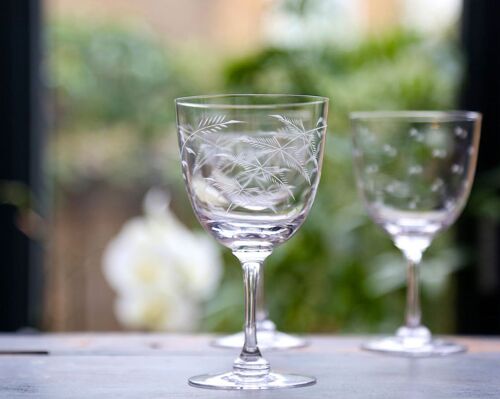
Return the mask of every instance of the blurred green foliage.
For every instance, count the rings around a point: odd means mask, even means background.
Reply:
[[[460,60],[451,40],[430,41],[413,33],[398,31],[376,38],[370,38],[349,49],[328,45],[292,49],[267,47],[241,58],[209,62],[210,54],[191,54],[188,58],[158,42],[150,35],[120,28],[101,25],[54,23],[51,32],[52,53],[51,65],[53,90],[56,94],[60,139],[76,135],[92,140],[92,134],[115,136],[111,133],[118,128],[121,143],[128,134],[135,138],[127,145],[113,141],[119,148],[112,161],[92,170],[94,174],[114,185],[130,164],[134,172],[125,173],[132,188],[137,180],[153,184],[151,168],[143,166],[157,162],[153,169],[169,168],[172,172],[165,174],[168,186],[176,188],[174,207],[184,220],[191,214],[179,177],[172,99],[179,95],[212,92],[285,93],[324,95],[331,99],[328,140],[321,184],[311,214],[296,236],[275,251],[266,264],[267,301],[272,318],[283,330],[307,332],[356,332],[391,331],[403,320],[405,271],[403,258],[392,245],[389,238],[369,220],[357,197],[351,162],[348,113],[355,110],[386,109],[448,109],[453,107],[457,83],[460,77]],[[451,332],[453,328],[453,289],[447,276],[460,265],[461,256],[451,245],[450,236],[446,234],[438,238],[426,255],[422,269],[424,320],[435,332]],[[234,258],[226,252],[225,276],[218,295],[208,303],[202,329],[218,331],[239,330],[242,323],[242,294],[241,273]],[[63,185],[72,186],[87,175],[79,173],[78,158],[67,156],[54,166],[54,174],[64,171]],[[168,148],[158,156],[149,156],[137,149],[145,147],[154,153],[159,148]],[[70,140],[56,151],[72,150]],[[167,139],[168,146],[157,145]],[[192,217],[187,221],[197,227]]]
[[[52,85],[57,88],[58,120],[59,127],[65,131],[77,131],[116,124],[123,124],[138,130],[141,135],[149,135],[162,129],[173,120],[172,93],[181,90],[174,68],[163,46],[153,37],[146,34],[139,35],[121,27],[110,25],[103,25],[90,28],[85,24],[69,23],[51,24],[50,40],[51,68]]]
[[[481,218],[498,221],[500,218],[500,197],[498,194],[500,191],[500,168],[498,167],[487,172],[483,172],[482,175],[477,177],[474,190],[471,195],[469,207],[475,215]]]
[[[299,49],[269,48],[228,63],[223,72],[230,92],[275,92],[324,95],[330,98],[329,134],[321,184],[313,209],[299,233],[275,252],[267,261],[266,280],[269,293],[267,300],[273,320],[282,328],[298,331],[392,331],[403,319],[405,272],[403,257],[393,247],[388,237],[370,221],[358,200],[352,171],[348,113],[355,110],[396,109],[448,109],[453,107],[460,70],[459,56],[450,41],[430,42],[410,32],[398,31],[379,38],[371,38],[350,49],[327,46]],[[422,269],[424,312],[424,319],[436,332],[453,330],[453,310],[450,305],[453,295],[447,276],[461,264],[457,250],[450,247],[450,236],[441,236],[426,255]],[[211,326],[238,328],[239,324],[233,322],[239,303],[226,313],[228,297],[237,289],[230,284],[241,284],[236,274],[226,284],[227,295],[214,300]],[[425,306],[428,300],[433,306]]]
[[[196,92],[206,81],[195,74],[188,75],[184,64],[175,62],[183,54],[171,54],[157,37],[147,31],[139,31],[111,23],[65,20],[49,23],[48,38],[48,82],[53,94],[55,127],[58,134],[53,138],[50,170],[62,188],[75,189],[101,180],[127,186],[158,184],[162,181],[178,179],[177,148],[174,124],[175,119],[174,98]],[[165,153],[169,162],[165,169]]]

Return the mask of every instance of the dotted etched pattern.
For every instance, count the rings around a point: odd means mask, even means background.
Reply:
[[[404,202],[407,209],[414,210],[425,204],[440,202],[445,208],[450,209],[455,205],[454,200],[446,198],[455,191],[466,191],[469,187],[470,183],[465,175],[471,158],[475,153],[475,149],[469,135],[473,133],[460,126],[446,129],[438,125],[426,125],[418,128],[414,127],[408,128],[406,142],[403,136],[400,142],[382,142],[384,136],[376,131],[371,131],[367,126],[359,126],[358,131],[363,150],[356,145],[353,151],[354,159],[362,164],[363,178],[360,188],[369,191],[376,202],[384,202],[386,197]],[[433,197],[433,201],[426,201]]]

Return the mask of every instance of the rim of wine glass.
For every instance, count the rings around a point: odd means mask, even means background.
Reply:
[[[413,119],[417,121],[428,122],[446,122],[469,121],[476,121],[482,119],[482,114],[478,112],[472,111],[453,110],[447,111],[425,111],[404,110],[400,111],[361,111],[351,112],[349,115],[351,120],[363,120],[386,119]]]
[[[249,109],[272,109],[282,107],[298,107],[311,105],[328,104],[329,98],[320,96],[297,94],[213,94],[211,95],[201,95],[176,98],[175,101],[176,105],[197,108]],[[212,102],[214,101],[235,98],[259,98],[277,99],[275,103],[267,104],[236,104],[227,102]]]

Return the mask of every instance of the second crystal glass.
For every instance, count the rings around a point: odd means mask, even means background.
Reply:
[[[188,379],[192,386],[221,389],[265,389],[311,385],[316,381],[313,377],[271,372],[269,362],[262,357],[258,346],[256,331],[256,302],[258,283],[264,261],[276,246],[288,240],[303,223],[312,205],[319,181],[324,147],[328,99],[312,96],[266,95],[220,95],[182,98],[176,100],[178,130],[183,176],[194,212],[203,227],[221,243],[231,249],[242,265],[244,276],[245,306],[244,344],[240,355],[234,362],[232,372],[202,375]]]
[[[464,351],[465,347],[454,343],[432,338],[429,330],[421,324],[421,315],[419,299],[418,270],[422,255],[439,232],[454,223],[466,203],[473,181],[479,142],[481,115],[473,112],[399,111],[385,112],[358,112],[351,114],[353,126],[353,152],[358,186],[369,214],[375,222],[387,232],[408,261],[408,276],[406,322],[397,332],[395,336],[363,344],[364,349],[406,356],[420,356],[445,355]]]

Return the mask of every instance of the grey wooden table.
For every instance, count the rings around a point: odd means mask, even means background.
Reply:
[[[279,398],[381,398],[428,399],[451,398],[500,398],[500,339],[477,339],[453,338],[469,347],[469,353],[443,358],[407,359],[385,356],[359,351],[360,337],[310,337],[310,345],[302,349],[265,353],[274,369],[314,375],[319,380],[315,386],[294,389],[254,392],[215,391],[193,388],[187,385],[187,377],[196,374],[228,370],[237,352],[209,347],[211,337],[155,334],[66,334],[30,336],[0,335],[0,398],[48,398],[52,399],[87,398],[175,398],[248,398],[252,399]]]

